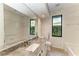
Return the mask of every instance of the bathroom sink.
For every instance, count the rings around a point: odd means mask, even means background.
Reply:
[[[37,43],[35,43],[31,44],[28,48],[27,46],[26,51],[34,52],[34,51],[41,45]]]

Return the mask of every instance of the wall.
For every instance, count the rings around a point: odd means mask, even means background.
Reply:
[[[4,13],[3,10],[4,12],[3,8],[3,4],[0,4],[0,49],[3,48],[4,44],[4,15],[3,17]]]
[[[42,20],[42,30],[43,36],[48,37],[46,35],[50,34],[50,36],[52,40],[52,45],[55,47],[61,48],[65,48],[65,44],[66,45],[69,47],[75,48],[74,47],[74,46],[79,47],[79,4],[61,4],[59,9],[58,7],[58,9],[51,12],[51,17],[48,19],[46,19]],[[53,37],[51,36],[51,32],[52,26],[51,28],[52,20],[52,16],[55,15],[60,15],[58,14],[62,14],[63,18],[62,19],[63,26],[62,29],[63,33],[62,31],[62,37]]]
[[[10,45],[15,43],[15,44],[20,41],[24,40],[28,40],[33,38],[37,36],[35,35],[30,35],[30,19],[33,19],[29,17],[28,17],[21,13],[10,7],[6,5],[4,5],[4,9],[5,23],[5,38],[4,42],[5,40],[5,45]],[[36,32],[37,34],[38,30],[38,19],[35,19],[36,23],[35,33]]]
[[[64,37],[65,39],[64,40],[69,44],[73,44],[74,42],[74,45],[77,44],[79,45],[78,43],[79,39],[79,35],[78,37],[79,33],[79,4],[64,4],[62,14],[63,12],[64,25]]]
[[[4,17],[5,22],[4,20],[5,32],[5,45],[10,45],[18,42],[23,40],[27,40],[29,38],[25,37],[28,35],[26,35],[27,31],[26,28],[27,30],[26,26],[27,28],[26,22],[27,18],[23,15],[19,14],[20,13],[15,10],[5,5],[4,6],[4,15],[5,19]]]
[[[42,22],[41,24],[41,19],[38,18],[38,37],[39,37],[43,36],[41,34],[42,29],[41,26]]]

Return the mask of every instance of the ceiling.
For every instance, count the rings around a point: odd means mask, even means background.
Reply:
[[[49,16],[51,12],[52,12],[57,8],[55,7],[59,6],[59,4],[51,3],[46,4],[48,3],[12,3],[10,4],[5,4],[13,8],[27,16],[33,18],[37,18],[37,17],[41,18],[45,18]]]
[[[48,3],[49,11],[52,12],[59,9],[60,8],[60,4],[58,3]]]

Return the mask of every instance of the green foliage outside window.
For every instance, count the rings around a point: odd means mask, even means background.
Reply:
[[[53,16],[52,19],[53,20],[52,23],[52,36],[57,37],[62,37],[62,15],[56,15],[58,16]]]
[[[35,21],[36,20],[32,19],[30,21],[30,35],[35,35]]]

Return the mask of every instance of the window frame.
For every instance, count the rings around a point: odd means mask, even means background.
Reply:
[[[62,15],[55,15],[53,16],[52,17],[52,37],[62,37]],[[61,16],[61,35],[60,36],[54,35],[53,34],[53,17],[58,17]]]
[[[35,19],[30,19],[30,35],[35,35],[35,32],[34,34],[32,33],[31,32],[31,21],[34,20],[35,21]],[[36,24],[37,23],[35,23],[35,24]],[[36,28],[36,25],[35,26]]]

